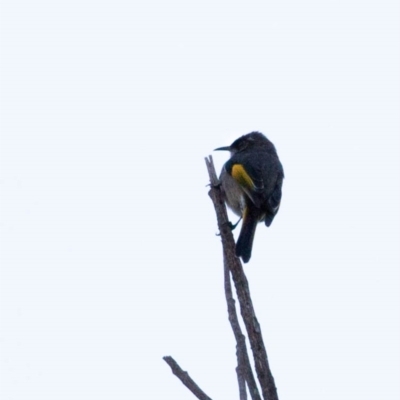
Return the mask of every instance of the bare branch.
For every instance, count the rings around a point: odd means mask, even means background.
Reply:
[[[170,356],[162,357],[166,363],[170,366],[172,371],[174,375],[178,377],[181,381],[198,399],[203,400],[213,400],[205,394],[193,380],[189,375],[187,371],[183,371],[176,361]]]
[[[277,392],[272,374],[270,370],[266,351],[261,333],[261,329],[255,314],[250,294],[248,282],[243,270],[240,260],[235,255],[235,242],[230,227],[226,209],[213,163],[212,156],[206,159],[206,163],[210,178],[211,188],[209,194],[213,202],[217,217],[218,225],[220,231],[224,254],[224,260],[229,266],[234,281],[241,312],[246,329],[253,354],[255,367],[257,375],[262,391],[264,400],[278,400]]]
[[[243,370],[243,365],[239,360],[240,357],[238,351],[238,345],[237,347],[238,366],[236,368],[239,390],[239,396],[240,400],[247,400],[247,394],[246,385],[245,374]]]
[[[245,337],[242,332],[236,311],[235,301],[233,297],[232,292],[229,267],[226,261],[224,259],[224,276],[225,292],[228,308],[228,316],[237,344],[237,352],[238,366],[236,369],[238,377],[240,400],[246,400],[247,396],[246,390],[243,386],[247,380],[248,389],[253,400],[261,400],[261,399],[253,373],[248,355]]]

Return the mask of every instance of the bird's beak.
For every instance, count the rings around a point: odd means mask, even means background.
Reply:
[[[232,150],[230,148],[230,146],[223,146],[225,147],[220,147],[213,150],[215,151],[228,151]]]

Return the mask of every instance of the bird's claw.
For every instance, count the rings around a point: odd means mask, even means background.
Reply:
[[[242,217],[234,224],[233,225],[231,221],[229,221],[226,223],[231,231],[233,231],[237,226],[242,219]],[[219,233],[217,233],[216,236],[221,236],[221,234]]]

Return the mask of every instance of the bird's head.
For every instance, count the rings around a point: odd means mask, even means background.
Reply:
[[[232,155],[236,153],[241,152],[247,149],[255,149],[260,147],[264,147],[272,145],[272,144],[262,133],[258,132],[251,132],[251,133],[244,135],[237,139],[229,146],[220,147],[213,150],[218,151],[230,151]]]

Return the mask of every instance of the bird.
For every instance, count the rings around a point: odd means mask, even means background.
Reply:
[[[253,242],[258,222],[264,222],[266,226],[270,226],[280,207],[282,192],[282,185],[284,177],[284,171],[275,147],[271,141],[260,132],[254,131],[238,138],[229,146],[219,147],[214,151],[230,151],[230,159],[224,164],[219,178],[225,202],[230,209],[237,215],[243,220],[241,230],[235,248],[236,256],[241,258],[245,264],[251,259]]]

